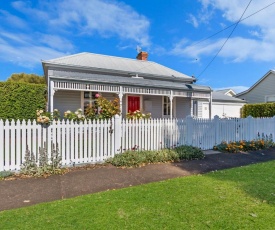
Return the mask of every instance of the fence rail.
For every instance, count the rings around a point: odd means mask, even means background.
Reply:
[[[224,141],[229,141],[252,140],[257,138],[258,134],[272,135],[274,138],[275,130],[275,117],[271,118],[254,118],[250,117],[243,119],[239,118],[233,119],[221,119],[217,117],[213,119],[197,119],[190,117],[183,119],[161,119],[139,120],[125,120],[118,116],[110,120],[94,121],[85,121],[81,123],[66,122],[65,120],[55,122],[51,125],[45,126],[38,124],[34,121],[7,121],[0,120],[0,171],[9,170],[19,170],[24,160],[27,147],[39,161],[39,148],[46,147],[49,155],[49,157],[54,146],[58,146],[59,152],[62,158],[62,165],[102,162],[108,158],[129,149],[148,150],[157,150],[163,148],[173,148],[173,147],[186,144],[198,147],[204,150],[213,148],[213,146]]]

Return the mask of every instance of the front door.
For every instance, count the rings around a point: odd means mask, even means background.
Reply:
[[[138,96],[128,96],[128,111],[126,112],[130,113],[128,112],[133,112],[137,110],[140,110],[140,97]]]

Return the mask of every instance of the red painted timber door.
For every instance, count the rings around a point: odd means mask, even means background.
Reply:
[[[140,110],[140,97],[136,96],[128,96],[128,112],[133,112],[137,110]]]

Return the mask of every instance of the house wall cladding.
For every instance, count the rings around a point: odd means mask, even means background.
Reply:
[[[250,91],[245,94],[238,96],[238,98],[243,99],[249,104],[257,103],[261,103],[265,102],[265,96],[270,95],[275,95],[275,74],[272,73],[269,75],[254,88]]]
[[[177,97],[175,98],[174,98],[176,105],[176,117],[179,118],[186,118],[189,114],[190,116],[191,106],[191,100],[189,98]]]
[[[80,108],[81,108],[81,92],[79,91],[60,90],[59,90],[55,92],[54,97],[54,109],[58,109],[61,115],[63,116],[65,111],[69,110],[74,112],[75,111]]]

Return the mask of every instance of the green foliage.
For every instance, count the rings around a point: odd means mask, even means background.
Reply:
[[[46,102],[45,91],[46,93],[46,86],[44,85],[21,83],[4,82],[0,82],[0,119],[21,119],[19,120],[26,119],[36,119],[36,112],[35,112],[37,108],[45,108]]]
[[[200,159],[204,158],[204,155],[202,151],[196,147],[188,146],[182,145],[184,146],[179,146],[173,149],[163,149],[155,151],[140,151],[132,150],[128,150],[120,154],[115,155],[114,157],[107,160],[106,162],[118,167],[138,167],[147,164],[151,163],[166,162],[172,162],[182,160]]]
[[[36,114],[37,118],[36,119],[37,123],[44,124],[49,124],[54,120],[56,121],[60,119],[60,114],[58,110],[56,109],[52,112],[54,113],[48,112],[46,112],[42,109],[38,109],[37,111],[36,109]]]
[[[241,112],[241,117],[243,118],[247,118],[245,117],[251,116],[255,118],[258,117],[271,117],[275,116],[275,103],[260,103],[256,104],[247,104],[242,107]]]
[[[85,115],[82,114],[82,110],[80,109],[79,109],[74,112],[72,112],[69,110],[64,113],[64,118],[69,120],[70,121],[77,121],[75,122],[84,121],[85,119]]]
[[[25,160],[21,168],[20,173],[30,176],[44,176],[54,174],[58,174],[62,173],[61,166],[61,161],[62,159],[59,153],[59,150],[57,145],[56,148],[53,144],[52,146],[52,150],[49,159],[49,155],[46,147],[44,143],[44,147],[40,147],[38,155],[39,159],[39,163],[38,164],[33,153],[31,153],[27,146],[27,149],[25,155]]]
[[[182,159],[188,160],[199,159],[203,159],[205,155],[204,154],[202,150],[196,147],[186,145],[182,145],[182,146],[175,147],[174,150],[178,155],[180,160],[184,160]]]
[[[10,171],[0,171],[0,180],[1,180],[5,178],[12,176],[14,174]]]
[[[45,77],[34,74],[18,73],[14,73],[6,80],[9,82],[16,82],[36,84],[46,84],[46,82]]]
[[[258,137],[256,140],[248,141],[243,140],[234,142],[233,141],[229,142],[227,142],[223,141],[222,143],[218,145],[213,147],[214,150],[217,150],[223,152],[235,153],[240,152],[254,151],[263,149],[267,149],[274,146],[274,141],[273,143],[272,135],[268,136],[264,136],[264,134],[263,134],[261,139],[259,134],[258,133]]]
[[[120,110],[119,99],[117,98],[111,101],[99,95],[96,95],[97,98],[94,104],[86,109],[85,111],[85,115],[87,119],[109,119],[113,117],[114,115],[119,114],[120,114],[121,111]]]
[[[151,113],[149,113],[145,114],[138,110],[135,110],[137,111],[127,113],[126,116],[127,119],[137,120],[142,119],[150,119],[151,117]]]

